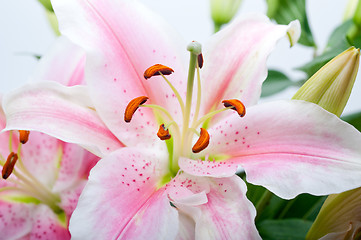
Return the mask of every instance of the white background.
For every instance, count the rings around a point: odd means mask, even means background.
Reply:
[[[0,93],[3,94],[14,88],[28,81],[37,61],[30,55],[35,54],[43,55],[56,38],[51,29],[41,4],[36,0],[1,0],[0,5]],[[213,25],[211,20],[208,0],[142,0],[142,2],[161,15],[182,34],[187,41],[195,40],[205,43],[213,30]],[[332,4],[327,0],[308,0],[307,7],[309,20],[315,40],[321,52],[324,47],[329,35],[334,28],[342,22],[347,0],[332,0]],[[298,45],[290,49],[287,40],[282,40],[267,62],[270,67],[282,70],[295,79],[302,78],[302,73],[292,69],[311,60],[312,56],[312,50]],[[361,111],[361,77],[359,76],[356,82],[348,104],[345,109],[345,113]],[[252,12],[266,12],[265,0],[243,0],[239,13]],[[288,99],[292,96],[296,89],[289,89],[271,98]]]

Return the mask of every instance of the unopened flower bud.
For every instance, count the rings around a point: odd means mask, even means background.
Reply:
[[[320,239],[322,236],[322,239],[359,239],[357,237],[361,230],[361,188],[356,189],[338,194],[331,195],[327,198],[322,207],[316,219],[310,229],[306,237],[306,240]]]
[[[227,23],[234,17],[237,12],[239,7],[242,0],[212,0],[210,1],[211,9],[211,16],[213,20],[215,27],[215,32],[217,32],[222,25]]]
[[[342,113],[350,95],[357,74],[359,63],[360,50],[353,47],[351,47],[334,58],[315,73],[296,93],[292,99],[303,100],[315,103],[332,113],[338,116]]]

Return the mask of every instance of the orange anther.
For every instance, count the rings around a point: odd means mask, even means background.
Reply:
[[[161,72],[164,75],[170,75],[170,74],[175,71],[173,69],[168,67],[161,64],[156,64],[146,69],[146,71],[144,73],[144,78],[146,79],[151,78],[151,77],[156,75],[160,75]]]
[[[225,107],[233,107],[230,109],[237,111],[237,112],[241,118],[242,117],[245,116],[246,112],[246,109],[243,103],[240,101],[236,99],[232,99],[230,100],[223,100],[222,103],[223,103]]]
[[[29,137],[30,131],[24,130],[19,130],[19,139],[22,144],[24,144],[28,141]]]
[[[147,101],[148,97],[144,96],[142,96],[134,99],[129,102],[125,110],[124,117],[124,121],[126,122],[130,122],[135,112],[139,107],[139,106],[143,104]]]
[[[167,128],[166,130],[164,124],[161,124],[158,131],[157,136],[162,140],[167,140],[171,138],[171,134],[170,136],[169,131]]]
[[[206,148],[209,144],[210,137],[208,131],[203,128],[201,128],[200,135],[199,139],[197,141],[194,145],[192,149],[193,153],[197,153],[201,151]]]
[[[7,179],[11,174],[12,173],[16,162],[18,158],[18,155],[16,153],[12,152],[11,152],[8,157],[7,160],[4,165],[2,171],[2,177],[3,179]]]
[[[203,66],[203,61],[204,63],[203,58],[203,56],[201,52],[198,56],[198,64],[199,68],[202,68]]]

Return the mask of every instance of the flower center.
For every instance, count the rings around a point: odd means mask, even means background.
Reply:
[[[5,195],[5,199],[12,201],[28,202],[37,203],[42,203],[47,205],[57,214],[62,214],[63,210],[59,207],[60,197],[40,182],[37,179],[25,166],[22,159],[21,150],[22,145],[28,141],[30,131],[19,130],[19,145],[15,152],[13,148],[13,132],[10,130],[9,137],[9,147],[10,153],[6,160],[0,153],[0,164],[2,167],[2,178],[8,182],[5,186],[0,188],[0,192],[8,192],[11,194]]]
[[[201,45],[197,42],[192,41],[187,48],[190,53],[190,61],[189,65],[187,86],[186,99],[185,103],[177,90],[165,76],[175,72],[171,68],[160,64],[156,64],[148,68],[144,73],[144,78],[148,79],[159,74],[165,80],[177,98],[183,115],[183,119],[181,127],[179,123],[175,122],[171,114],[164,108],[158,105],[149,104],[145,104],[149,97],[144,96],[138,97],[130,101],[124,113],[124,121],[130,122],[134,114],[139,107],[149,107],[153,109],[155,113],[160,114],[162,121],[165,120],[160,125],[157,135],[161,140],[165,140],[170,154],[170,170],[174,175],[179,171],[178,160],[181,156],[193,159],[197,157],[193,154],[196,154],[207,148],[210,141],[210,136],[206,129],[207,123],[217,114],[229,109],[235,110],[242,118],[245,114],[245,107],[242,102],[236,99],[226,100],[222,101],[225,108],[212,111],[201,117],[199,115],[201,104],[201,86],[200,69],[203,65],[203,59]],[[197,80],[197,98],[195,104],[192,102],[193,94],[193,90],[195,75]],[[198,135],[198,139],[192,147],[192,142],[194,135]],[[193,118],[191,114],[192,105],[195,105]]]

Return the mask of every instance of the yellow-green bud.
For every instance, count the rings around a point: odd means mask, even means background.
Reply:
[[[327,235],[326,239],[339,239],[346,240],[361,239],[355,236],[361,237],[359,235],[361,228],[361,188],[359,188],[339,194],[330,195],[326,200],[319,213],[315,221],[311,227],[306,237],[306,240],[315,240]]]
[[[338,116],[342,113],[351,93],[352,88],[358,71],[359,63],[360,50],[353,47],[350,48],[338,55],[320,69],[298,90],[292,99],[303,100],[315,103],[319,105],[328,111]]]
[[[211,16],[213,20],[215,27],[215,32],[219,30],[219,29],[222,25],[227,23],[234,17],[237,12],[239,7],[242,0],[210,0],[211,12]]]

